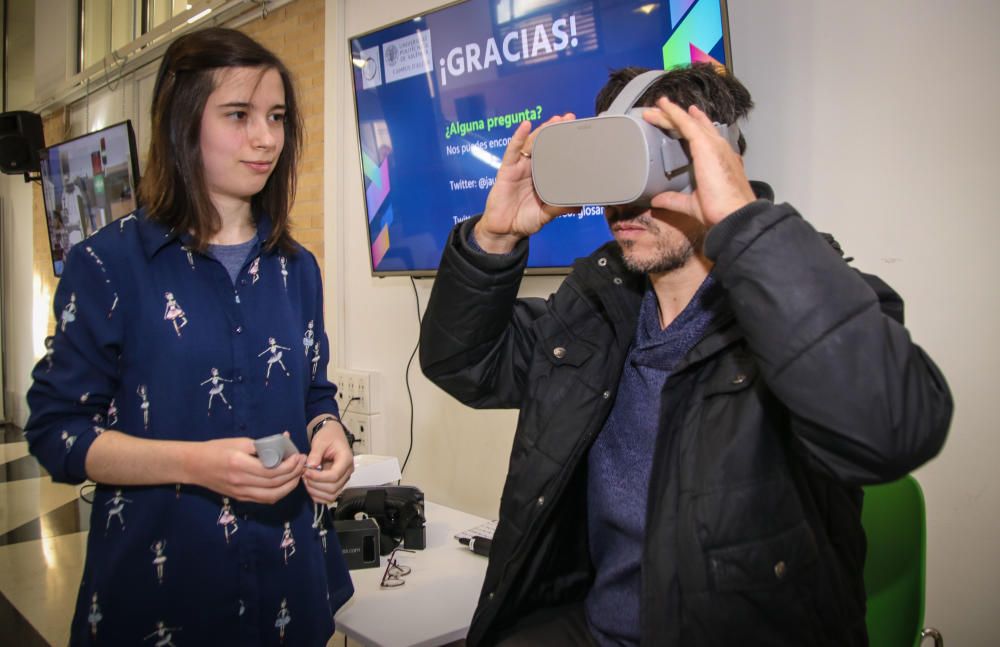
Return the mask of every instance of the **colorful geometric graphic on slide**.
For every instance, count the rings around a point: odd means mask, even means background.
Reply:
[[[671,25],[675,30],[662,48],[664,69],[695,62],[711,62],[721,66],[720,62],[707,53],[712,51],[723,37],[722,26],[721,5],[720,0],[670,0]]]
[[[392,221],[391,206],[382,216],[377,225],[375,219],[390,193],[390,184],[388,168],[388,153],[378,165],[366,151],[362,151],[362,161],[363,173],[366,179],[366,197],[367,211],[369,218],[370,237],[372,241],[372,256],[373,264],[376,268],[389,248],[389,225]],[[380,228],[378,232],[374,230],[376,226]]]

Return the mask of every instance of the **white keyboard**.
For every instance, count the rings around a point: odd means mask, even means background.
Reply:
[[[497,522],[496,520],[492,520],[460,532],[455,535],[454,536],[456,540],[466,539],[470,539],[473,537],[479,537],[488,539],[492,539],[496,528]]]

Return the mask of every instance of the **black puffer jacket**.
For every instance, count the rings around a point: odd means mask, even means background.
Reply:
[[[891,304],[895,296],[880,280],[858,274],[790,207],[759,200],[726,219],[707,237],[706,252],[716,263],[713,273],[726,291],[729,310],[677,367],[664,387],[661,421],[649,491],[642,577],[642,645],[865,645],[863,570],[865,541],[860,524],[861,484],[895,480],[935,455],[943,445],[953,407],[945,379],[900,323],[883,314],[878,292]],[[646,278],[626,270],[614,242],[579,262],[550,299],[516,299],[527,251],[525,242],[509,257],[474,252],[466,242],[471,220],[455,229],[444,254],[421,331],[421,363],[426,376],[462,402],[480,408],[521,409],[486,579],[468,638],[471,644],[492,643],[518,618],[539,608],[583,599],[592,580],[586,525],[586,453],[608,417],[633,335]]]

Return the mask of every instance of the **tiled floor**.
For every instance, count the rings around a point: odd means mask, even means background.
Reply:
[[[55,483],[29,454],[22,432],[15,427],[0,423],[0,646],[42,647],[68,645],[70,622],[83,569],[90,512],[90,505],[80,498],[81,487]],[[357,645],[338,634],[330,640],[329,646]],[[89,498],[87,485],[82,487]]]
[[[20,430],[4,425],[0,430],[0,625],[3,629],[2,643],[27,647],[68,644],[70,619],[82,571],[90,506],[79,499],[79,487],[55,483],[29,454]]]

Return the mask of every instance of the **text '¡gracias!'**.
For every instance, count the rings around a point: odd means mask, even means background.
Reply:
[[[501,65],[505,62],[515,62],[561,51],[578,45],[576,34],[576,16],[572,15],[567,18],[559,18],[548,25],[539,23],[534,29],[524,28],[507,33],[498,44],[496,38],[490,37],[481,48],[478,42],[452,48],[447,55],[439,60],[441,86],[447,85],[448,77],[458,77],[471,72],[484,70]]]

